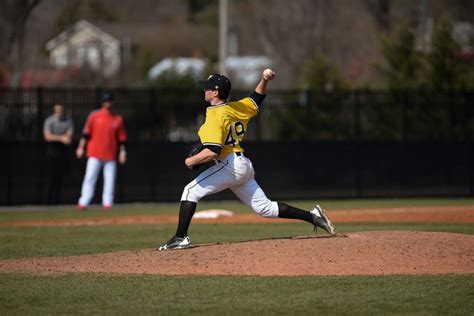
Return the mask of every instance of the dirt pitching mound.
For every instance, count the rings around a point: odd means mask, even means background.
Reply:
[[[310,236],[260,240],[240,242],[197,245],[191,249],[160,252],[153,249],[67,257],[40,258],[0,261],[0,270],[42,273],[60,273],[83,272],[127,274],[180,275],[228,275],[273,276],[336,275],[447,274],[474,274],[474,236],[448,233],[389,231],[391,232],[366,232],[342,234],[335,237],[323,236]]]

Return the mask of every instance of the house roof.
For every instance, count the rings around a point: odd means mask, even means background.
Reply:
[[[107,42],[116,42],[119,40],[89,22],[85,20],[80,20],[72,26],[55,37],[46,43],[46,50],[50,51],[66,41],[71,38],[71,36],[80,31],[84,31],[89,32]]]

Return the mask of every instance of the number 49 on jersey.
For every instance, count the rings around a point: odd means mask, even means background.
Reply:
[[[245,135],[245,130],[244,125],[242,122],[238,121],[233,124],[230,125],[226,138],[224,145],[230,145],[235,146],[243,140],[243,136]]]

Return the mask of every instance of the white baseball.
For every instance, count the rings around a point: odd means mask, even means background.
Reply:
[[[268,68],[263,71],[263,77],[268,80],[273,79],[273,78],[275,75],[274,71]]]

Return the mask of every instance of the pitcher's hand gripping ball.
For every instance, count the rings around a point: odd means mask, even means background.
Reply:
[[[262,75],[263,79],[268,81],[273,79],[276,75],[276,73],[272,70],[268,68],[266,69],[262,72]]]

